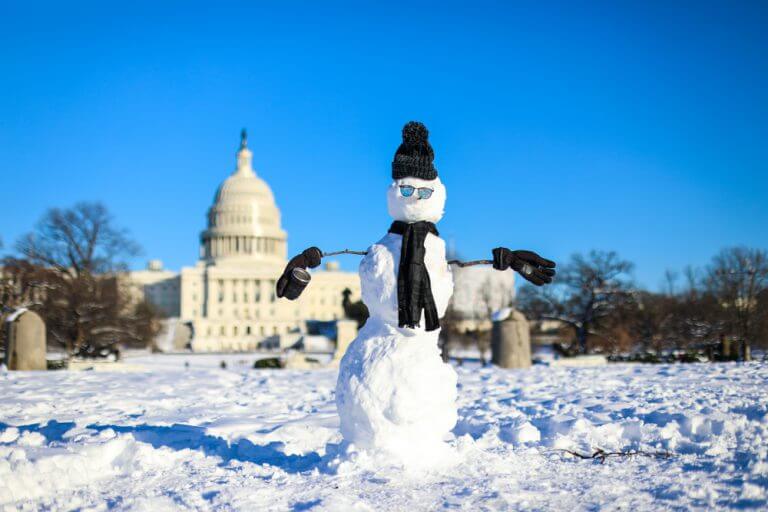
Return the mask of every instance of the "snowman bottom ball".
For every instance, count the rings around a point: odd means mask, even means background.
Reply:
[[[456,398],[457,394],[457,376],[453,368],[442,361],[437,343],[439,330],[430,332],[400,329],[371,317],[347,350],[341,362],[336,390],[336,402],[340,418],[341,432],[346,441],[362,449],[384,452],[402,460],[418,457],[428,457],[445,449],[444,439],[457,422]]]

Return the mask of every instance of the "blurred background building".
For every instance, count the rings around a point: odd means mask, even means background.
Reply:
[[[357,273],[341,271],[335,261],[324,261],[324,269],[312,272],[312,282],[297,301],[276,300],[275,285],[287,262],[287,233],[281,228],[281,214],[268,183],[257,176],[252,165],[252,152],[248,149],[246,134],[243,130],[235,171],[219,187],[207,215],[207,228],[201,233],[199,258],[195,266],[182,268],[180,272],[165,270],[159,260],[151,260],[145,270],[131,272],[129,276],[131,289],[136,299],[144,298],[173,322],[191,327],[191,347],[197,351],[253,350],[266,344],[274,346],[275,340],[290,333],[306,332],[308,320],[332,320],[344,318],[343,291],[349,288],[351,301],[360,300],[360,283]]]
[[[507,272],[500,272],[494,269],[489,265],[463,267],[453,266],[452,271],[454,279],[454,293],[450,307],[451,320],[455,322],[455,327],[459,332],[476,331],[491,331],[493,313],[513,304],[515,297],[515,273],[511,271]]]

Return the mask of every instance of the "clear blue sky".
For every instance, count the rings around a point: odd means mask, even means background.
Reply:
[[[131,263],[140,268],[149,257],[162,259],[170,269],[195,263],[199,233],[217,186],[233,170],[240,128],[248,127],[257,172],[270,183],[282,212],[291,253],[313,244],[325,249],[364,248],[381,237],[388,227],[385,192],[402,123],[415,118],[428,125],[439,171],[448,189],[446,216],[438,228],[466,258],[487,257],[494,245],[533,249],[558,261],[591,248],[613,249],[636,264],[637,282],[656,289],[665,269],[704,264],[722,247],[739,243],[768,249],[768,2],[678,2],[552,3],[383,3],[378,7],[313,2],[267,7],[249,3],[59,3],[3,2],[0,6],[0,234],[7,250],[51,206],[69,206],[79,200],[102,200],[144,248],[144,256]],[[355,269],[356,261],[349,257],[342,265]]]

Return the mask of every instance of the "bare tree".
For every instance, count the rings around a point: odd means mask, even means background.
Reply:
[[[620,309],[615,322],[617,326],[624,327],[630,336],[630,345],[634,348],[637,343],[644,350],[660,353],[674,336],[675,323],[678,303],[677,297],[670,293],[653,293],[641,290],[637,290],[632,293],[631,300],[626,301]]]
[[[686,286],[674,295],[675,303],[671,331],[668,336],[671,343],[677,348],[689,348],[693,345],[714,342],[722,332],[724,327],[719,305],[719,299],[704,287],[701,272],[696,270],[689,266],[685,270]]]
[[[8,257],[3,259],[0,269],[0,314],[5,315],[21,308],[29,308],[42,305],[44,294],[46,275],[46,270],[29,262]]]
[[[45,270],[26,261],[12,258],[3,258],[0,268],[0,346],[5,346],[6,329],[2,328],[8,316],[21,309],[34,309],[43,305],[46,290],[48,274]]]
[[[570,326],[573,330],[579,351],[586,354],[588,337],[593,336],[613,342],[608,330],[609,318],[624,303],[631,298],[631,283],[629,276],[633,266],[629,261],[623,260],[613,251],[608,252],[592,250],[588,255],[574,254],[568,264],[564,265],[553,285],[545,287],[526,286],[521,289],[518,299],[518,306],[530,318],[536,320],[556,320]]]
[[[53,208],[46,213],[36,227],[35,231],[23,237],[17,244],[17,248],[31,263],[55,270],[64,275],[83,277],[114,272],[127,269],[126,260],[139,254],[140,250],[137,244],[129,238],[126,231],[115,227],[113,219],[102,203],[80,202],[70,209]]]
[[[755,327],[755,343],[759,346],[764,349],[768,348],[768,289],[764,289],[758,294],[756,311],[757,321]]]
[[[139,248],[128,236],[126,231],[115,227],[113,218],[102,204],[82,202],[69,209],[51,209],[45,214],[32,233],[26,235],[17,243],[17,249],[29,264],[44,271],[45,289],[43,304],[38,309],[46,321],[50,339],[65,347],[70,355],[114,344],[120,341],[130,341],[153,332],[154,315],[150,306],[133,304],[121,283],[121,274],[127,267],[126,260],[138,254]]]
[[[727,329],[742,342],[742,357],[745,357],[751,344],[756,342],[757,333],[762,321],[759,297],[768,287],[768,254],[762,250],[743,247],[733,247],[724,249],[714,257],[707,269],[705,281],[706,289],[718,299]]]

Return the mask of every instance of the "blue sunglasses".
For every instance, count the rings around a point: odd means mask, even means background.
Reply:
[[[408,185],[401,185],[399,187],[402,197],[411,197],[414,193],[414,191],[418,191],[418,199],[429,199],[434,191],[434,190],[426,187],[422,187],[418,188]]]

